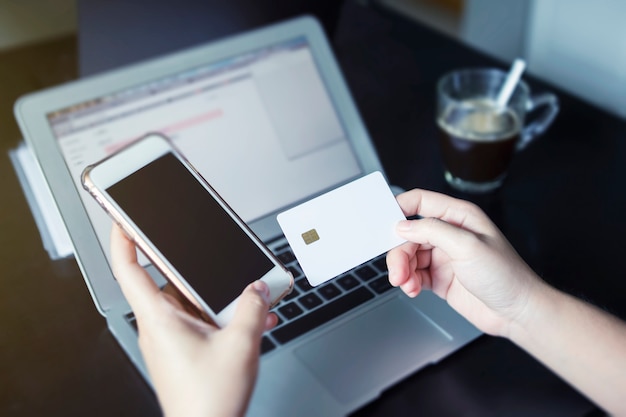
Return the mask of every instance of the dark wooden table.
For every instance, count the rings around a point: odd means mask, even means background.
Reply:
[[[622,255],[626,225],[621,213],[626,207],[626,123],[536,79],[527,79],[535,92],[547,89],[557,93],[561,101],[561,113],[548,133],[516,157],[504,186],[494,193],[480,197],[453,193],[443,179],[434,118],[435,80],[446,71],[463,66],[508,66],[443,36],[389,12],[346,2],[333,43],[341,65],[391,181],[405,188],[421,187],[453,194],[476,201],[494,219],[524,258],[551,284],[597,303],[621,317],[626,318],[626,257]],[[29,416],[138,415],[160,415],[155,397],[108,332],[104,319],[97,314],[74,259],[51,262],[40,244],[40,238],[7,157],[1,162],[0,276],[0,414]],[[592,404],[529,355],[505,340],[483,336],[447,359],[412,376],[393,387],[378,400],[356,413],[361,416],[387,415],[486,416],[594,416],[603,414]],[[14,138],[0,138],[0,149],[4,154],[17,143]]]

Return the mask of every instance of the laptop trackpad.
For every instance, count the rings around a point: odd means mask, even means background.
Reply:
[[[295,350],[295,354],[322,383],[335,398],[341,402],[348,403],[364,395],[377,394],[390,383],[404,376],[418,365],[426,365],[434,359],[438,350],[445,346],[451,339],[450,335],[437,326],[406,299],[395,298],[331,331]]]

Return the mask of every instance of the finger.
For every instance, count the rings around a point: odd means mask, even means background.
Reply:
[[[388,270],[388,278],[390,283],[394,286],[400,286],[406,282],[409,278],[412,267],[411,264],[411,260],[415,255],[418,245],[408,242],[390,250],[387,254],[386,259]]]
[[[418,189],[414,189],[401,194],[397,196],[398,203],[406,216],[419,215],[423,217],[433,217],[438,218],[452,224],[477,232],[492,224],[489,218],[476,206],[470,202],[454,198],[440,193]]]
[[[414,298],[418,295],[422,288],[420,281],[416,279],[413,279],[408,281],[401,286],[400,287],[403,292],[410,297]]]
[[[151,308],[155,298],[160,295],[160,290],[149,275],[137,262],[137,255],[135,245],[129,240],[118,226],[114,225],[111,232],[111,250],[112,266],[114,274],[128,302],[136,315],[142,315],[146,310]]]
[[[405,243],[405,244],[395,248],[388,252],[387,257],[387,261],[389,272],[389,281],[394,286],[400,287],[402,291],[411,297],[417,296],[422,289],[426,287],[430,287],[430,277],[429,268],[431,260],[431,250],[423,250],[419,245],[412,243]]]
[[[256,281],[246,287],[238,300],[235,313],[228,327],[232,329],[237,329],[246,333],[256,339],[260,339],[262,334],[265,330],[268,323],[269,295],[269,287],[262,281]]]
[[[267,331],[273,329],[278,323],[278,316],[274,313],[269,313],[266,318],[265,327],[264,331]]]
[[[401,237],[409,241],[417,244],[435,247],[441,249],[450,257],[457,260],[463,259],[469,255],[468,249],[474,248],[479,239],[477,235],[472,232],[448,223],[437,218],[423,218],[425,219],[400,221],[396,228],[396,233]]]

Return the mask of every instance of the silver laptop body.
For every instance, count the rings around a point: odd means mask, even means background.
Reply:
[[[105,317],[110,330],[145,379],[150,383],[138,346],[132,313],[111,273],[108,258],[109,218],[80,187],[79,175],[84,167],[149,131],[161,131],[176,141],[192,162],[251,227],[299,276],[298,292],[275,308],[282,324],[264,336],[260,373],[248,414],[264,416],[344,415],[371,401],[393,383],[429,364],[436,362],[477,337],[481,333],[452,310],[446,303],[427,291],[413,300],[387,284],[383,257],[334,279],[326,286],[309,290],[276,223],[276,213],[366,174],[382,168],[319,23],[311,17],[302,17],[25,96],[14,105],[17,121],[42,170],[71,237],[77,261],[99,312]],[[155,272],[155,281],[164,282]]]

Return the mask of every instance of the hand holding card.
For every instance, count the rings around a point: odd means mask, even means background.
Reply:
[[[316,286],[373,258],[405,242],[395,234],[395,225],[405,217],[388,185],[380,172],[377,171],[315,198],[278,215],[278,222],[303,270],[310,284]]]

